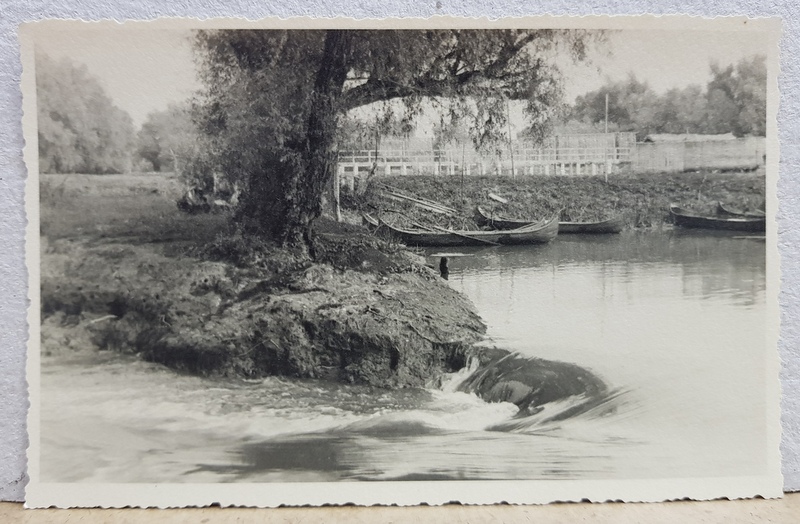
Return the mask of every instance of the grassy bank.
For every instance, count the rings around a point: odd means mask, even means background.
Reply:
[[[547,218],[559,213],[563,221],[590,221],[605,218],[612,214],[621,214],[628,228],[644,228],[659,227],[670,222],[669,205],[673,203],[702,212],[714,212],[718,200],[742,210],[763,209],[765,198],[765,178],[762,171],[720,173],[714,172],[668,173],[640,175],[611,175],[606,183],[602,177],[579,176],[469,177],[451,177],[409,176],[377,177],[377,181],[442,203],[458,210],[466,220],[449,222],[452,227],[475,227],[467,218],[472,216],[476,205],[492,208],[498,213],[517,218]],[[365,198],[344,198],[351,206],[366,210],[374,210],[411,212],[415,218],[441,221],[443,217],[414,210],[400,203],[383,199],[370,190]],[[508,204],[500,204],[488,198],[490,192],[508,200]]]
[[[170,242],[204,244],[229,231],[229,222],[226,216],[219,214],[211,214],[190,216],[179,212],[175,202],[184,190],[178,178],[171,174],[129,174],[125,175],[45,174],[40,176],[40,232],[50,240],[69,239],[85,242],[107,242],[115,239],[136,244],[158,243],[165,244]]]

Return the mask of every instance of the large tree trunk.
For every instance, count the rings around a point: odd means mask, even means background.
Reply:
[[[348,69],[347,62],[350,54],[351,36],[349,31],[326,31],[323,54],[317,71],[304,133],[287,141],[278,148],[265,150],[260,158],[261,164],[250,176],[247,189],[237,210],[236,220],[251,234],[270,238],[285,246],[297,247],[311,253],[311,224],[322,213],[322,196],[335,168],[337,118]],[[272,137],[261,137],[268,141]]]
[[[351,37],[348,31],[332,30],[326,33],[324,53],[316,78],[306,130],[305,138],[299,146],[298,157],[293,169],[287,169],[285,173],[285,219],[277,235],[282,244],[310,246],[311,223],[322,213],[322,197],[326,187],[332,177],[336,161],[336,127],[340,101],[348,71]]]

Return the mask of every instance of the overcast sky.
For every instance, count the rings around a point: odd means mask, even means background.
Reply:
[[[143,123],[148,113],[166,108],[169,104],[185,100],[200,87],[194,65],[189,32],[172,30],[130,30],[89,29],[78,31],[52,31],[37,38],[37,49],[53,57],[65,57],[86,65],[91,73],[98,78],[115,104],[129,113],[137,127]],[[610,34],[606,50],[591,53],[591,65],[564,66],[566,95],[570,103],[577,96],[598,88],[606,79],[621,80],[632,72],[659,93],[673,87],[684,87],[690,84],[704,85],[710,78],[709,64],[713,61],[726,65],[756,54],[768,54],[767,42],[763,35],[755,32],[727,31],[624,30]]]

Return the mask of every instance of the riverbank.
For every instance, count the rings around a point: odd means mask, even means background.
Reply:
[[[267,244],[258,245],[237,236],[229,227],[226,215],[188,215],[179,212],[174,204],[180,188],[166,177],[133,176],[101,177],[75,175],[62,177],[46,176],[42,180],[41,244],[42,351],[45,355],[90,347],[138,354],[144,359],[190,373],[254,378],[272,375],[324,379],[386,387],[423,386],[465,365],[469,346],[482,337],[486,329],[469,301],[446,285],[421,257],[375,238],[360,227],[323,220],[318,222],[315,262]]]
[[[677,230],[588,237],[564,236],[545,246],[458,250],[464,256],[451,258],[450,286],[470,299],[487,325],[487,337],[519,357],[472,365],[435,388],[382,389],[327,381],[275,377],[253,380],[193,376],[105,350],[42,359],[43,419],[47,432],[48,480],[56,481],[190,482],[442,479],[644,478],[655,470],[660,476],[697,476],[716,467],[725,475],[748,473],[752,459],[730,462],[729,456],[756,457],[758,397],[731,404],[729,399],[759,386],[758,364],[764,341],[765,266],[763,245],[725,235],[705,235]],[[709,435],[702,421],[717,418],[724,413],[724,426]],[[124,456],[109,464],[104,457],[115,457],[120,437],[127,443]],[[687,369],[711,369],[725,366],[726,374],[686,373]],[[75,420],[91,420],[90,430],[76,432]],[[604,392],[595,379],[609,385]]]
[[[669,204],[674,203],[702,212],[715,212],[718,200],[741,210],[763,209],[766,191],[764,171],[742,172],[708,172],[613,175],[605,181],[603,177],[581,176],[520,176],[515,178],[491,176],[450,177],[408,176],[376,177],[376,181],[441,203],[457,210],[462,220],[450,220],[449,226],[465,229],[475,228],[469,219],[478,204],[505,216],[526,219],[548,218],[559,213],[562,221],[593,221],[607,218],[611,215],[621,215],[628,229],[659,228],[670,223]],[[363,197],[345,195],[344,202],[354,209],[391,211],[398,210],[415,218],[442,221],[442,216],[414,209],[402,203],[381,198],[373,185]],[[505,205],[488,198],[489,192],[508,200]]]
[[[42,350],[47,354],[88,347],[132,353],[175,369],[198,374],[255,378],[271,375],[314,378],[392,388],[433,384],[444,374],[461,369],[474,354],[485,364],[497,359],[473,348],[487,329],[471,303],[441,280],[422,258],[400,246],[377,239],[360,226],[321,219],[317,222],[314,262],[270,245],[250,242],[235,233],[226,214],[180,214],[175,204],[182,191],[176,178],[162,175],[44,175],[41,186],[41,236]],[[622,213],[630,227],[652,227],[662,224],[668,203],[695,199],[695,209],[722,200],[745,210],[759,207],[764,181],[758,174],[720,174],[612,177],[607,185],[602,179],[566,177],[470,178],[461,186],[456,178],[406,177],[384,178],[380,181],[455,207],[468,217],[476,204],[486,202],[490,191],[510,201],[501,211],[510,215],[541,217],[563,208],[562,218],[578,220],[597,218],[613,211]],[[356,207],[386,204],[373,189],[352,200],[350,218],[357,220]]]
[[[88,345],[97,349],[136,353],[146,360],[196,374],[255,378],[271,375],[326,379],[386,387],[421,386],[443,372],[458,370],[465,365],[467,347],[481,337],[484,327],[471,305],[416,261],[399,254],[385,269],[343,269],[327,263],[297,263],[278,254],[263,257],[264,266],[241,266],[197,258],[171,256],[152,246],[134,246],[111,242],[101,246],[88,246],[65,241],[44,244],[42,280],[43,350],[50,353]],[[366,267],[374,255],[365,249],[362,255],[349,255]]]

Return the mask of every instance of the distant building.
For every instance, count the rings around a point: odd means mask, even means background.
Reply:
[[[632,159],[632,167],[635,172],[645,173],[711,170],[753,170],[765,165],[766,137],[751,136],[739,138],[730,133],[714,135],[694,134],[652,134],[645,137],[644,141],[637,144]]]

